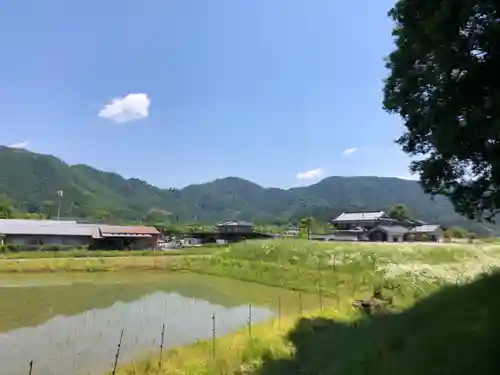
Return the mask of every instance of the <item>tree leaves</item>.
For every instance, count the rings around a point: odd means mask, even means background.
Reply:
[[[405,152],[420,159],[412,163],[411,169],[420,175],[422,185],[427,193],[448,195],[458,212],[470,218],[486,218],[492,220],[500,208],[500,77],[497,72],[500,67],[500,2],[483,0],[443,0],[437,1],[399,0],[389,14],[396,23],[393,32],[397,49],[386,59],[390,74],[385,82],[384,95],[384,107],[388,112],[399,114],[403,119],[406,131],[397,141]]]
[[[394,219],[400,220],[401,221],[406,219],[410,219],[411,217],[410,211],[406,205],[402,204],[396,204],[391,207],[391,208],[389,212],[389,216]]]

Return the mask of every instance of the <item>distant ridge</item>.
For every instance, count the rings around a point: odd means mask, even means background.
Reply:
[[[279,224],[296,221],[305,215],[315,216],[319,220],[327,220],[345,211],[368,210],[388,210],[392,204],[401,203],[407,205],[415,218],[431,223],[438,223],[448,226],[458,225],[482,234],[496,233],[498,227],[466,220],[455,213],[449,201],[443,197],[437,197],[433,200],[425,194],[417,182],[393,177],[345,177],[331,176],[309,186],[287,189],[267,188],[238,177],[228,177],[201,184],[190,185],[180,189],[161,189],[136,178],[126,179],[115,173],[103,172],[86,165],[70,165],[53,156],[33,153],[29,151],[0,146],[0,197],[8,198],[18,209],[31,212],[42,212],[54,217],[57,204],[56,192],[61,189],[65,191],[61,203],[61,217],[90,218],[101,220],[112,218],[133,221],[147,218],[153,221],[171,221],[215,223],[230,219]]]

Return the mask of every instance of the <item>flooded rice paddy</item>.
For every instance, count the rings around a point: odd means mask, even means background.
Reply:
[[[216,332],[218,336],[226,334],[248,323],[251,303],[251,321],[255,323],[270,318],[278,311],[297,308],[298,300],[305,306],[312,303],[313,296],[298,296],[293,292],[225,279],[181,273],[176,274],[142,273],[116,274],[76,274],[12,275],[0,276],[0,365],[2,375],[28,375],[28,363],[33,360],[33,375],[100,375],[112,368],[121,330],[124,331],[119,363],[125,363],[160,347],[162,327],[165,323],[164,349],[212,337],[213,313],[216,318]]]

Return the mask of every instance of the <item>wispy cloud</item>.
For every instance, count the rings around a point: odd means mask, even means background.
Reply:
[[[343,151],[342,154],[347,156],[352,154],[358,151],[358,148],[356,147],[350,147],[352,148],[348,148]]]
[[[319,177],[323,176],[324,172],[321,168],[316,168],[318,169],[314,169],[302,172],[297,173],[296,178],[302,180],[319,178]]]
[[[25,148],[29,145],[29,141],[25,141],[21,142],[15,143],[9,145],[9,147],[14,148]]]
[[[120,98],[116,98],[102,108],[99,113],[98,116],[112,121],[116,123],[122,123],[134,120],[142,119],[148,117],[149,113],[150,100],[147,94],[143,93],[132,93]]]

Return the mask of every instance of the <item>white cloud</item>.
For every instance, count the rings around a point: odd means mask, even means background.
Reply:
[[[343,151],[342,153],[347,156],[348,155],[355,153],[357,150],[358,152],[358,148],[354,147],[350,148],[348,148]]]
[[[121,123],[148,117],[149,113],[150,100],[147,94],[143,93],[132,93],[120,98],[116,98],[102,108],[99,113],[98,116],[112,121],[117,123]]]
[[[302,172],[297,173],[296,177],[299,179],[311,179],[318,178],[322,176],[323,176],[324,172],[321,168],[316,168],[318,169],[314,169]]]
[[[29,141],[22,141],[24,142],[20,142],[9,145],[10,148],[25,148],[29,145]]]

